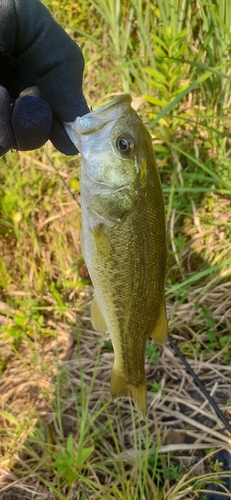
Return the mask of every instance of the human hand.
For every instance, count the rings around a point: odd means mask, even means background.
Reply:
[[[82,92],[82,78],[84,62],[81,50],[77,45],[53,19],[46,8],[37,0],[0,0],[0,156],[4,154],[10,149],[29,150],[42,146],[49,138],[59,151],[69,155],[76,154],[77,150],[69,138],[63,126],[63,122],[72,122],[78,117],[90,112]]]

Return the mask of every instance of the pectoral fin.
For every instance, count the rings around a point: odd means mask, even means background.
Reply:
[[[168,335],[168,327],[166,314],[165,301],[164,297],[163,297],[158,318],[154,329],[152,333],[151,332],[151,336],[157,343],[161,344],[163,344],[167,341]]]
[[[96,296],[94,296],[93,299],[91,307],[91,321],[94,328],[97,331],[104,333],[108,332],[108,328],[105,321],[103,316],[101,312],[97,301]]]
[[[123,397],[131,397],[142,416],[145,420],[147,409],[147,389],[145,375],[144,375],[143,379],[140,384],[136,386],[129,383],[117,369],[113,366],[111,381],[111,396],[113,400]]]

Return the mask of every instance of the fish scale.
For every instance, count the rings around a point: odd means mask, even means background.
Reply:
[[[112,341],[115,357],[111,381],[111,393],[113,400],[122,397],[131,397],[142,415],[146,416],[146,401],[145,350],[148,337],[152,337],[159,343],[164,343],[167,339],[168,330],[166,317],[164,287],[166,262],[166,238],[164,201],[158,172],[155,161],[150,135],[135,111],[131,108],[131,96],[125,94],[118,97],[105,106],[68,125],[67,130],[71,138],[82,154],[81,175],[82,238],[81,243],[83,253],[94,288],[91,318],[95,329],[104,332],[108,331]]]

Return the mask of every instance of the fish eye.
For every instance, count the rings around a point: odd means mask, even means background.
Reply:
[[[116,146],[119,152],[125,155],[129,155],[133,152],[135,147],[135,143],[133,138],[126,134],[123,134],[118,137],[116,141]]]

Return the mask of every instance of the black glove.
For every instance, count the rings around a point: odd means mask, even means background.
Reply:
[[[82,92],[82,78],[84,63],[82,52],[78,46],[53,19],[46,8],[37,0],[0,0],[0,156],[4,154],[10,149],[29,150],[38,148],[50,139],[56,148],[66,154],[76,154],[77,150],[69,138],[63,126],[63,122],[72,122],[78,117],[90,112]]]

